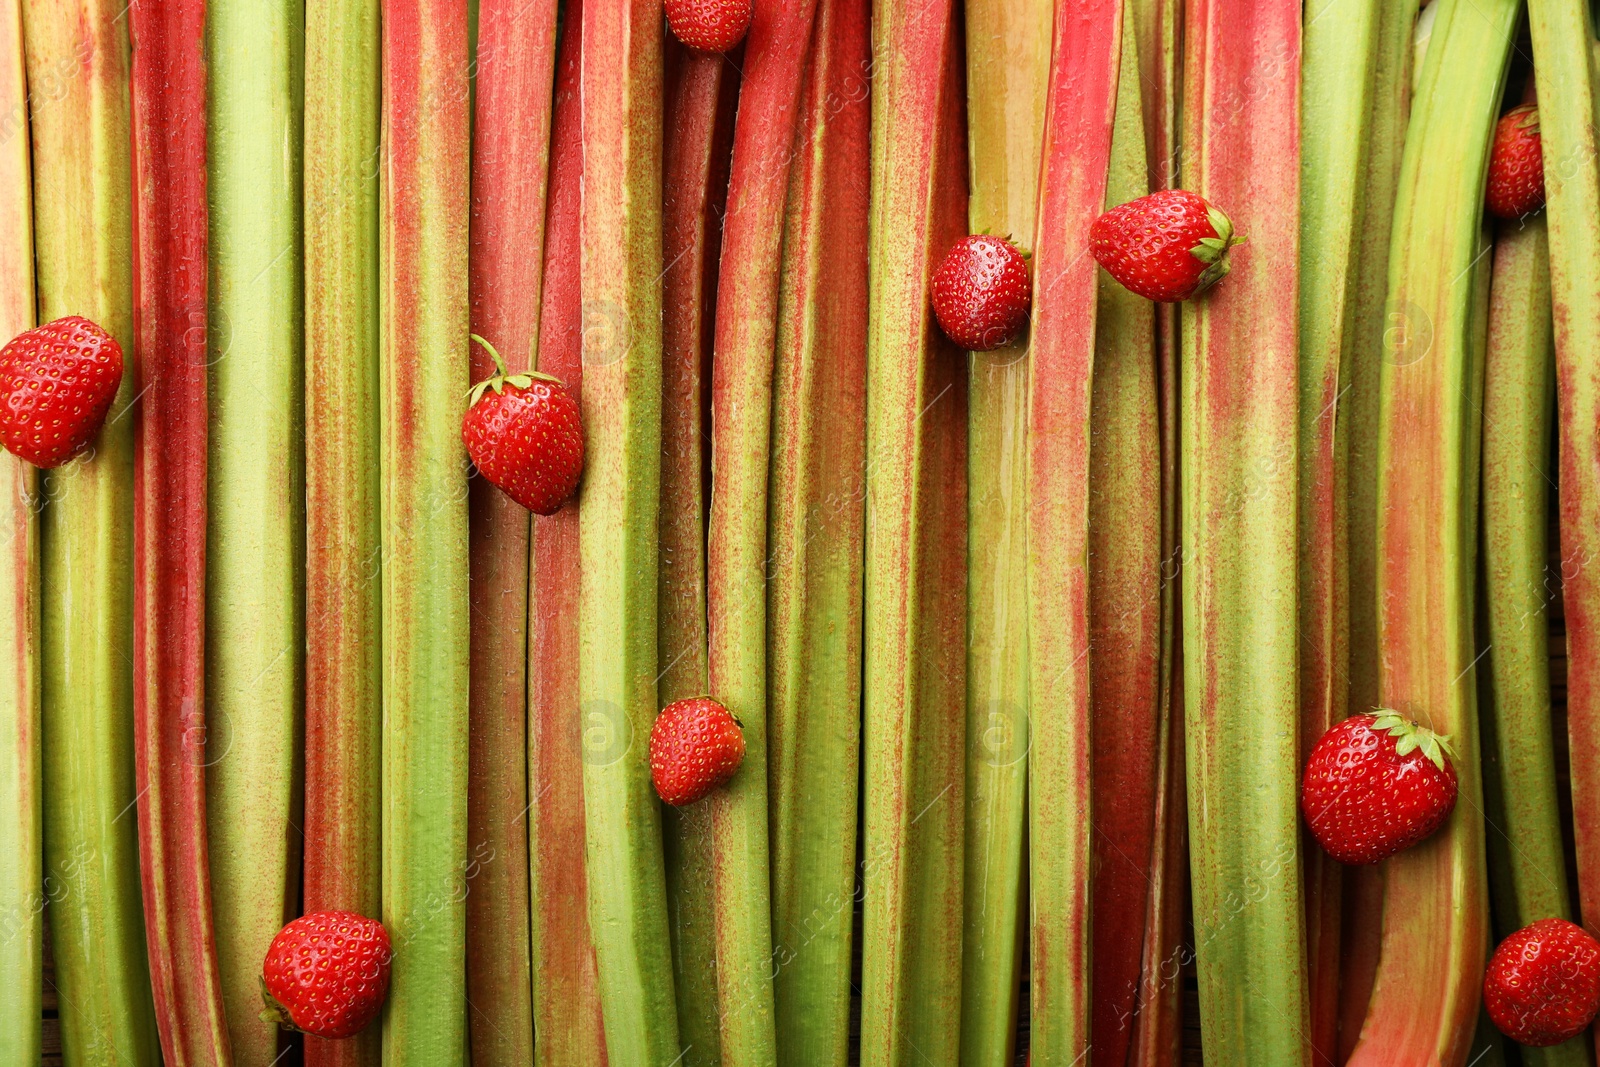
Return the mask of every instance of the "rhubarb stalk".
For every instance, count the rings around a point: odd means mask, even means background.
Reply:
[[[38,562],[37,471],[9,453],[0,458],[0,648],[0,752],[0,809],[6,813],[0,820],[0,982],[10,993],[0,1007],[0,1059],[17,1064],[39,1064],[42,1051],[43,862],[38,619]],[[21,5],[14,0],[0,6],[0,113],[9,116],[0,146],[0,333],[8,339],[34,325],[34,229],[28,137],[26,133],[27,91]]]
[[[962,1059],[973,1064],[1010,1064],[1014,1059],[1024,903],[1024,831],[1027,808],[1028,695],[1026,562],[1028,342],[1025,336],[1002,350],[969,355],[967,714],[964,918],[962,966]],[[969,0],[966,7],[968,133],[971,189],[967,219],[972,233],[995,233],[1030,246],[1035,228],[1039,166],[1049,69],[1052,4],[1046,0]]]
[[[280,1],[263,5],[211,4],[207,12],[207,48],[212,73],[208,97],[210,261],[210,400],[206,607],[206,687],[210,732],[206,779],[210,866],[218,961],[233,1053],[240,1063],[271,1062],[278,1054],[279,1026],[261,1017],[260,968],[272,939],[293,912],[298,897],[300,808],[301,568],[304,558],[301,442],[303,387],[300,164],[304,3]]]
[[[1486,299],[1488,262],[1481,225],[1485,162],[1519,7],[1515,1],[1442,0],[1406,141],[1391,245],[1388,331],[1383,355],[1378,463],[1376,596],[1381,702],[1452,738],[1460,795],[1453,816],[1435,836],[1386,863],[1382,946],[1365,1023],[1350,1060],[1356,1066],[1430,1061],[1461,1065],[1470,1052],[1488,937],[1474,669],[1473,600],[1476,554],[1478,423],[1486,307],[1477,306],[1477,289]]]
[[[306,436],[317,445],[305,451],[306,519],[306,618],[304,910],[342,909],[373,917],[381,915],[381,546],[379,521],[378,288],[379,0],[319,0],[306,6],[304,147]],[[381,1028],[371,1027],[347,1041],[305,1038],[307,1067],[378,1067]]]
[[[466,7],[441,0],[385,0],[383,7],[383,163],[381,179],[381,444],[383,583],[383,919],[394,944],[393,969],[383,1025],[383,1057],[385,1064],[458,1064],[466,1054],[465,907],[474,861],[467,848],[468,715],[468,538],[466,461],[459,428],[469,376],[468,233],[469,97]]]
[[[662,14],[660,0],[584,4],[580,100],[583,156],[582,215],[583,417],[588,458],[580,497],[579,712],[583,736],[589,911],[597,959],[608,1056],[618,1063],[666,1067],[680,1057],[658,805],[650,779],[647,741],[657,710],[658,507],[661,465],[661,172]]]
[[[574,501],[553,516],[534,518],[531,536],[528,707],[528,851],[530,863],[532,994],[536,1067],[589,1067],[607,1062],[587,904],[583,786],[583,724],[573,710],[579,707],[579,507]],[[581,204],[583,165],[579,92],[581,2],[567,0],[557,60],[551,120],[538,368],[559,378],[582,397]]]
[[[667,120],[663,148],[663,373],[658,656],[661,666],[658,690],[661,704],[707,694],[706,536],[705,479],[708,457],[705,415],[716,303],[717,268],[738,84],[737,64],[720,55],[692,52],[669,39]],[[720,1061],[715,930],[714,854],[709,803],[664,809],[664,847],[678,1017],[685,1067],[711,1067]]]
[[[1147,930],[1147,898],[1152,880],[1160,765],[1166,759],[1161,724],[1161,467],[1156,372],[1156,307],[1100,272],[1090,410],[1089,587],[1092,797],[1092,1063],[1106,1067],[1125,1067],[1132,1043]],[[1105,204],[1112,208],[1149,192],[1136,35],[1129,3],[1125,9]]]
[[[94,2],[27,3],[24,10],[30,83],[40,104],[32,114],[34,215],[39,311],[50,318],[79,313],[103,325],[123,346],[125,369],[120,394],[89,453],[40,477],[40,624],[45,860],[54,891],[48,894],[63,1055],[74,1063],[107,1042],[135,1063],[155,1063],[159,1057],[137,871],[138,821],[128,809],[134,803],[132,629],[133,416],[128,407],[137,391],[134,362],[128,36],[120,4]]]
[[[711,497],[707,528],[706,582],[709,691],[741,721],[746,751],[739,775],[710,798],[714,882],[716,958],[722,1061],[732,1067],[768,1063],[776,1058],[773,1006],[767,760],[767,524],[773,365],[784,214],[803,74],[817,0],[757,5],[747,40],[736,122],[718,281],[715,352],[711,373]]]
[[[1302,291],[1299,307],[1300,353],[1299,450],[1299,634],[1300,750],[1303,756],[1346,712],[1348,697],[1349,628],[1346,493],[1349,443],[1338,429],[1338,409],[1352,375],[1347,356],[1354,354],[1360,260],[1373,67],[1377,60],[1379,0],[1325,0],[1321,8],[1306,11],[1302,65],[1302,98],[1300,261],[1302,276],[1322,279]],[[1331,1062],[1337,1050],[1342,867],[1315,846],[1308,832],[1303,833],[1307,953],[1312,1047],[1317,1063]],[[1387,217],[1372,222],[1381,228]]]
[[[527,692],[530,516],[519,504],[480,477],[469,490],[471,605],[469,874],[475,874],[467,900],[467,972],[472,1058],[475,1067],[532,1063],[535,1037],[531,973],[528,833],[523,821],[528,810]],[[531,370],[537,362],[557,9],[555,0],[532,3],[487,2],[479,5],[472,159],[473,185],[469,279],[473,332],[495,345],[512,374]],[[471,380],[489,378],[496,370],[486,347],[473,346]]]
[[[1133,35],[1121,0],[1098,0],[1077,14],[1056,6],[1033,262],[1035,299],[1028,406],[1028,548],[1030,728],[1029,771],[1029,862],[1031,885],[1031,1049],[1038,1067],[1065,1067],[1085,1057],[1090,1047],[1092,820],[1091,764],[1092,742],[1089,588],[1090,418],[1099,298],[1097,265],[1083,253],[1090,226],[1105,206],[1124,37]]]
[[[1186,18],[1183,183],[1229,214],[1248,242],[1234,252],[1232,273],[1212,291],[1184,306],[1182,407],[1183,620],[1192,870],[1202,1032],[1208,1055],[1229,1063],[1300,1064],[1309,1063],[1298,805],[1296,632],[1297,363],[1300,5],[1286,0],[1190,0]]]
[[[1580,914],[1591,927],[1600,913],[1600,687],[1600,579],[1593,562],[1600,553],[1600,271],[1600,142],[1596,130],[1597,77],[1593,54],[1594,29],[1589,5],[1579,0],[1532,0],[1529,5],[1545,175],[1555,342],[1561,579],[1567,638],[1567,704]]]
[[[940,331],[931,312],[930,279],[935,264],[966,228],[965,92],[958,19],[950,0],[889,0],[874,11],[869,281],[866,504],[868,515],[864,592],[864,888],[861,1061],[865,1067],[899,1067],[913,1063],[955,1064],[960,1050],[965,733],[966,357]]]
[[[771,722],[772,881],[777,1063],[798,1067],[847,1061],[859,774],[867,298],[866,242],[870,167],[869,90],[870,20],[867,0],[819,0],[788,196],[775,365],[771,486],[768,691]]]
[[[205,7],[203,0],[152,0],[132,6],[128,13],[132,43],[134,322],[139,413],[135,423],[134,595],[135,761],[143,897],[156,1018],[168,1067],[225,1067],[231,1060],[213,932],[206,832],[207,719],[204,689],[208,376]]]

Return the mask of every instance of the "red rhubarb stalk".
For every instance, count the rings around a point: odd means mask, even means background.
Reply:
[[[588,921],[581,720],[571,712],[578,707],[579,504],[573,501],[553,516],[533,518],[529,600],[528,757],[529,774],[528,851],[530,865],[532,993],[536,1067],[605,1067],[606,1055],[595,962]],[[581,1],[568,0],[557,62],[552,110],[542,293],[539,325],[538,370],[559,377],[578,398],[582,388],[581,234],[582,152],[579,98]]]
[[[861,1061],[867,1067],[889,1067],[918,1061],[913,1046],[938,1065],[956,1064],[959,1050],[965,744],[966,356],[939,331],[929,302],[933,267],[966,231],[966,139],[964,131],[964,77],[958,20],[949,0],[892,0],[875,10],[869,256],[868,395],[867,537],[864,594],[864,884]]]
[[[738,67],[721,55],[690,51],[668,39],[668,97],[663,166],[663,372],[658,659],[660,664],[659,699],[661,704],[708,694],[706,588],[706,412],[716,299],[716,278],[738,85]],[[664,808],[664,845],[680,1040],[685,1050],[683,1067],[715,1065],[720,1059],[715,932],[714,854],[709,803]]]
[[[1089,534],[1090,408],[1096,336],[1098,268],[1084,253],[1089,227],[1105,207],[1122,42],[1125,24],[1122,0],[1098,0],[1080,12],[1057,5],[1033,262],[1035,299],[1029,398],[1028,568],[1030,701],[1029,830],[1031,890],[1031,1048],[1038,1067],[1067,1067],[1090,1048],[1091,719],[1090,714]]]
[[[467,901],[467,995],[474,1009],[469,1020],[474,1065],[530,1064],[535,1040],[531,979],[528,833],[523,823],[528,807],[527,691],[530,515],[518,503],[480,477],[473,480],[469,493],[471,629],[470,739],[468,811],[469,873],[476,873]],[[469,281],[473,332],[495,345],[513,375],[534,368],[539,326],[557,4],[552,0],[530,4],[492,1],[480,4],[472,164],[473,210],[470,230]],[[477,383],[496,371],[486,347],[473,345],[471,377]]]
[[[861,628],[867,302],[866,244],[870,155],[868,80],[870,20],[867,0],[819,0],[789,192],[774,387],[769,612],[772,823],[772,895],[778,1063],[796,1067],[847,1060],[859,778]]]
[[[712,493],[708,523],[706,582],[709,692],[742,722],[746,752],[741,773],[711,797],[716,907],[716,948],[722,1060],[733,1067],[769,1062],[776,1056],[770,966],[772,951],[768,833],[766,625],[767,519],[772,379],[784,213],[804,63],[811,37],[815,0],[758,4],[746,42],[718,278],[715,354],[712,369]]]
[[[205,820],[206,723],[204,693],[204,598],[207,468],[207,313],[206,86],[203,0],[149,0],[128,10],[133,47],[134,291],[137,381],[141,400],[135,435],[134,594],[135,756],[143,898],[157,1022],[165,1061],[171,1067],[224,1067],[232,1060],[222,1005],[211,916]]]

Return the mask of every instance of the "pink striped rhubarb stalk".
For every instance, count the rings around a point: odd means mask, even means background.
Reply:
[[[583,790],[583,724],[573,710],[578,707],[579,563],[579,505],[574,501],[553,516],[533,518],[529,595],[528,762],[529,771],[528,852],[530,862],[532,994],[536,1067],[588,1067],[607,1063],[595,959],[588,921]],[[557,58],[551,120],[538,368],[561,379],[580,397],[582,388],[581,203],[583,164],[579,99],[581,2],[569,0]]]
[[[1027,465],[1028,342],[1025,336],[1006,349],[969,355],[968,460],[966,794],[961,1044],[963,1061],[991,1065],[1012,1064],[1020,993],[1021,937],[1027,894],[1024,878],[1028,764]],[[969,0],[965,7],[970,195],[967,221],[972,232],[1002,234],[1029,246],[1035,227],[1039,165],[1049,73],[1051,0]]]
[[[1555,341],[1561,576],[1567,636],[1568,721],[1580,913],[1592,929],[1600,912],[1600,666],[1600,576],[1593,562],[1600,556],[1600,326],[1600,144],[1596,131],[1597,78],[1592,57],[1594,30],[1589,6],[1578,0],[1534,0],[1529,4],[1544,158]],[[1600,1028],[1591,1032],[1600,1044]]]
[[[29,116],[33,143],[33,229],[39,311],[51,319],[79,313],[106,327],[124,347],[125,373],[117,401],[88,454],[39,477],[40,626],[45,864],[51,880],[49,915],[63,1055],[75,1063],[108,1044],[135,1063],[154,1063],[160,1056],[153,1010],[138,870],[138,820],[129,814],[134,801],[132,631],[133,398],[135,394],[132,274],[129,263],[132,234],[128,31],[121,2],[72,0],[24,5],[30,84],[51,102]]]
[[[706,587],[706,419],[716,304],[717,271],[739,80],[737,63],[721,55],[690,51],[668,36],[667,115],[663,149],[663,370],[658,657],[661,667],[658,688],[660,704],[708,694]],[[714,851],[709,803],[664,809],[664,849],[678,1019],[685,1067],[715,1065],[720,1059],[715,929]]]
[[[581,70],[583,415],[587,459],[579,512],[578,708],[581,721],[589,909],[609,1057],[617,1063],[667,1067],[680,1057],[659,813],[648,766],[648,736],[659,706],[657,683],[658,511],[661,468],[661,146],[664,30],[660,0],[625,0],[583,5]]]
[[[917,1061],[952,1066],[959,1056],[965,748],[966,356],[938,330],[929,301],[933,267],[967,228],[965,94],[959,19],[950,0],[889,0],[874,11],[867,405],[867,530],[864,594],[864,888],[861,1053],[863,1067],[897,1067]]]
[[[709,692],[741,720],[746,750],[740,774],[710,797],[714,873],[716,962],[722,1062],[732,1067],[769,1063],[776,1057],[772,987],[767,755],[767,525],[773,367],[784,216],[805,61],[817,0],[757,5],[745,47],[718,278],[715,353],[711,371],[711,497],[707,528],[706,584]]]
[[[1089,557],[1091,400],[1098,306],[1098,267],[1085,250],[1089,227],[1105,206],[1124,36],[1131,33],[1121,0],[1099,0],[1078,13],[1056,8],[1033,260],[1035,297],[1028,407],[1028,571],[1030,731],[1029,768],[1029,833],[1031,894],[1030,1050],[1039,1067],[1065,1067],[1083,1058],[1090,1048],[1091,923],[1090,898],[1092,844]]]
[[[0,547],[0,707],[0,821],[0,982],[10,992],[0,1007],[0,1059],[21,1065],[39,1063],[42,1055],[43,923],[42,815],[44,804],[41,778],[39,642],[37,470],[8,453],[0,458]],[[0,114],[12,117],[0,146],[0,331],[7,339],[35,325],[33,219],[29,140],[21,128],[27,113],[27,73],[25,69],[21,4],[13,0],[0,6]]]
[[[129,27],[133,43],[134,303],[139,413],[135,423],[134,594],[135,758],[143,896],[156,1017],[164,1059],[171,1067],[225,1067],[231,1060],[212,925],[205,817],[206,726],[204,676],[207,449],[207,316],[206,85],[203,0],[154,0],[129,8]]]
[[[530,516],[520,505],[480,477],[469,489],[471,624],[470,743],[468,806],[469,873],[476,873],[467,901],[467,995],[474,1008],[469,1024],[474,1067],[532,1063],[535,1037],[529,928],[528,781],[527,696]],[[557,5],[554,0],[528,4],[490,1],[479,6],[473,134],[469,285],[473,332],[495,345],[513,374],[534,368],[539,328]],[[496,371],[485,346],[474,345],[470,378],[477,383]]]
[[[306,616],[304,911],[339,909],[375,917],[381,915],[381,559],[379,460],[378,152],[380,119],[379,0],[330,0],[307,5],[304,132],[306,435],[318,446],[306,450],[306,603],[313,606]],[[381,1028],[371,1027],[347,1041],[306,1037],[304,1055],[308,1067],[378,1067]]]
[[[1184,306],[1182,408],[1183,621],[1191,860],[1202,1028],[1207,1054],[1230,1064],[1309,1064],[1298,798],[1296,637],[1297,363],[1300,5],[1290,0],[1191,0],[1186,9],[1183,184],[1229,213],[1248,242],[1234,253],[1232,273],[1216,288]]]
[[[867,233],[870,162],[869,100],[870,22],[868,0],[818,0],[788,196],[774,374],[768,612],[773,951],[778,1063],[794,1067],[845,1062],[848,1052],[858,810],[861,670],[861,594],[866,425]]]
[[[1454,813],[1438,834],[1386,862],[1381,947],[1365,1021],[1349,1062],[1356,1067],[1423,1062],[1462,1065],[1471,1053],[1488,938],[1473,629],[1477,537],[1479,420],[1490,264],[1482,222],[1485,162],[1517,19],[1516,0],[1441,0],[1405,144],[1392,233],[1388,314],[1381,378],[1376,514],[1379,695],[1381,702],[1452,738],[1460,795]]]
[[[383,71],[381,206],[381,479],[383,571],[383,920],[394,946],[391,980],[383,1021],[383,1060],[392,1066],[461,1064],[467,1052],[465,903],[474,869],[467,838],[469,622],[467,463],[459,429],[468,382],[469,87],[467,10],[446,0],[385,0],[382,11]]]

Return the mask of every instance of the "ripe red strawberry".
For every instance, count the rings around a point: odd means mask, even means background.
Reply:
[[[1090,246],[1093,256],[1112,277],[1131,292],[1159,302],[1182,302],[1195,296],[1229,273],[1228,249],[1244,240],[1235,235],[1230,218],[1195,193],[1184,190],[1162,190],[1120,205],[1100,216],[1090,228]]]
[[[1524,1045],[1539,1047],[1552,1046],[1577,1036],[1588,1028],[1600,1008],[1600,942],[1578,926],[1561,918],[1546,918],[1515,932],[1498,945],[1489,963],[1484,981],[1484,1003],[1491,1020],[1505,1035]]]
[[[1329,729],[1312,749],[1304,774],[1300,807],[1314,837],[1332,857],[1346,864],[1372,864],[1413,845],[1432,834],[1448,818],[1457,798],[1457,777],[1449,761],[1448,740],[1388,709],[1351,717]]]
[[[744,39],[753,17],[753,0],[665,0],[665,10],[668,24],[673,33],[684,45],[701,52],[720,53],[730,51]]]
[[[579,407],[571,392],[556,378],[535,372],[507,376],[503,361],[494,347],[478,335],[471,336],[492,354],[498,372],[473,388],[461,432],[471,461],[485,478],[535,514],[551,515],[574,496],[583,470],[584,446]]]
[[[1536,104],[1524,104],[1513,109],[1500,119],[1496,128],[1489,164],[1487,182],[1487,206],[1490,213],[1501,218],[1516,219],[1535,211],[1545,204],[1545,195],[1539,115]]]
[[[101,427],[118,390],[123,374],[123,357],[119,343],[96,324],[79,316],[69,316],[24,332],[0,349],[0,441],[15,455],[41,468],[59,467],[85,449]]]
[[[1031,305],[1031,287],[1027,262],[1019,250],[1006,239],[982,234],[964,237],[950,249],[935,272],[932,285],[933,306],[941,328],[956,343],[968,351],[988,351],[1007,346],[1027,324]]]
[[[388,990],[391,954],[389,936],[381,923],[347,911],[319,911],[291,921],[274,937],[264,961],[262,982],[266,1008],[260,1018],[324,1038],[346,1038],[364,1029],[378,1015]]]
[[[652,727],[650,745],[652,777],[658,794],[665,803],[681,806],[695,802],[731,779],[738,769],[746,752],[741,726],[724,705],[706,696],[676,701],[663,709]]]

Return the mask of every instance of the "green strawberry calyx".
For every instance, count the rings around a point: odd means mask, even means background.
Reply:
[[[469,406],[476,404],[487,390],[492,389],[497,394],[503,393],[505,387],[509,386],[519,389],[527,389],[536,379],[561,384],[561,380],[555,376],[536,371],[524,372],[513,375],[508,374],[503,358],[492,344],[480,335],[474,333],[470,335],[471,340],[481,345],[487,350],[494,362],[497,372],[489,378],[475,384],[469,392]]]
[[[1454,759],[1455,755],[1448,735],[1440,735],[1391,709],[1378,709],[1372,730],[1384,732],[1396,740],[1396,755],[1402,758],[1419,749],[1441,772],[1446,766],[1446,759]]]
[[[284,1029],[300,1033],[300,1028],[295,1024],[287,1008],[274,998],[269,991],[264,978],[258,978],[265,1007],[263,1011],[259,1013],[259,1017],[263,1022],[275,1023]]]
[[[1213,206],[1207,205],[1208,218],[1218,236],[1203,238],[1189,250],[1195,258],[1206,265],[1199,278],[1192,295],[1196,295],[1213,285],[1230,271],[1228,251],[1232,246],[1245,242],[1245,237],[1236,235],[1230,218],[1223,212]]]

